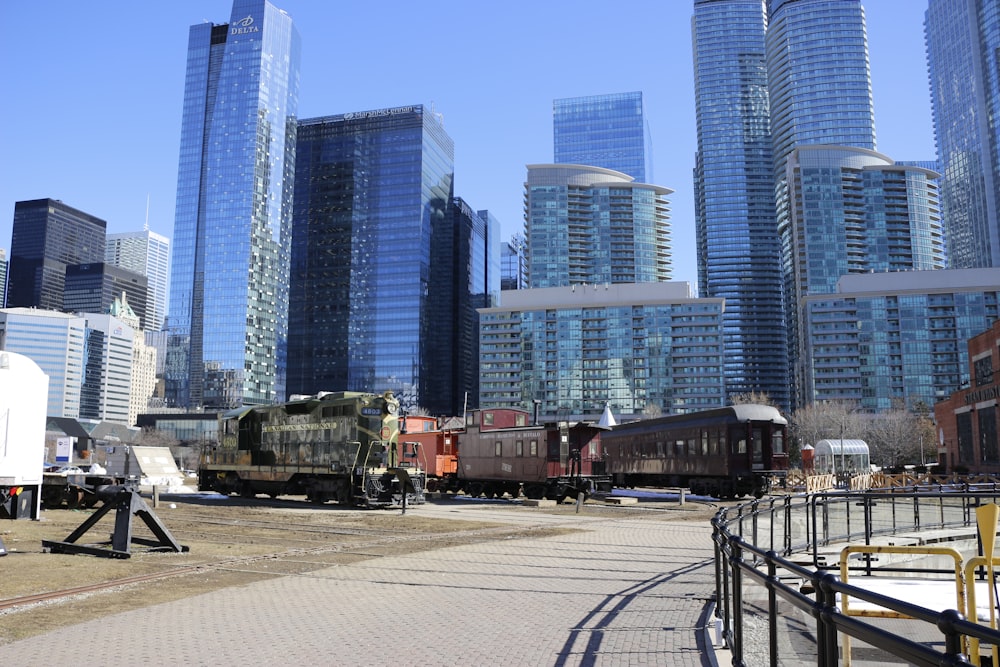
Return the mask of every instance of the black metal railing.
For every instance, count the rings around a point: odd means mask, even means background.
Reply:
[[[936,611],[847,584],[831,571],[840,567],[838,546],[871,544],[874,537],[911,534],[916,542],[955,539],[976,540],[976,508],[1000,499],[1000,488],[992,484],[982,488],[966,484],[931,490],[925,488],[895,489],[890,493],[882,491],[821,493],[767,498],[720,511],[712,521],[715,548],[716,616],[722,639],[733,654],[733,665],[779,664],[778,655],[794,650],[798,660],[824,666],[839,664],[838,632],[851,636],[915,665],[969,665],[968,638],[976,638],[985,649],[1000,644],[1000,632],[967,620],[959,610]],[[862,617],[845,614],[838,607],[838,595],[887,609],[908,623],[906,632],[895,632]],[[878,567],[880,573],[908,571],[911,575],[937,572],[906,562]],[[862,577],[872,574],[872,559],[866,556],[861,563],[850,568]],[[762,629],[766,625],[766,642]]]

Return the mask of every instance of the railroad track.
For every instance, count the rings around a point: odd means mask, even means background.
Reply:
[[[240,549],[249,544],[266,552],[217,555],[200,561],[171,567],[168,559],[164,559],[164,569],[90,584],[71,586],[47,592],[0,599],[0,615],[35,605],[48,604],[113,589],[140,585],[159,580],[212,572],[257,572],[269,576],[281,576],[303,571],[301,566],[317,568],[335,566],[328,554],[376,559],[390,552],[398,554],[402,545],[414,545],[413,550],[432,549],[439,545],[536,533],[551,528],[526,517],[526,523],[497,525],[441,530],[437,528],[418,529],[389,525],[386,515],[364,511],[339,512],[335,515],[302,511],[297,501],[265,501],[255,503],[207,506],[181,503],[161,516],[179,543],[196,543],[207,547],[223,545]],[[601,514],[654,514],[676,512],[676,505],[642,504],[623,507],[594,503],[586,507]],[[275,509],[295,510],[294,514],[278,518],[268,512]],[[242,506],[243,515],[231,516],[219,511]],[[715,507],[715,502],[689,501],[693,505]],[[286,573],[276,561],[289,564]],[[254,565],[267,562],[274,566]],[[463,519],[476,518],[471,513]],[[325,515],[329,522],[318,520]],[[481,521],[491,522],[488,516]]]
[[[162,571],[51,591],[0,600],[0,614],[24,607],[170,578],[223,570],[245,570],[254,563],[265,561],[299,561],[310,556],[334,553],[374,558],[383,556],[371,550],[401,542],[424,543],[431,549],[435,543],[452,543],[457,539],[467,540],[488,538],[524,531],[507,526],[498,526],[468,530],[428,533],[407,533],[397,530],[353,529],[311,526],[307,531],[336,536],[350,535],[370,538],[347,544],[327,544],[309,547],[297,547],[268,553],[252,555],[248,554],[167,569]],[[267,527],[277,530],[288,530],[288,523],[253,520],[222,520],[187,518],[187,522],[240,527]],[[268,570],[269,575],[282,575]],[[333,566],[327,562],[319,566]],[[296,525],[295,530],[301,530],[302,526]]]

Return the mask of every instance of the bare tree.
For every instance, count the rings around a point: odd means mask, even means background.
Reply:
[[[934,451],[934,435],[933,424],[925,405],[922,414],[919,406],[915,405],[911,413],[900,399],[891,409],[872,414],[859,411],[854,403],[833,401],[816,402],[798,410],[792,415],[791,424],[793,435],[801,445],[808,444],[814,445],[821,439],[859,439],[868,443],[871,462],[877,465],[891,467],[921,462],[921,444],[925,450]]]
[[[654,402],[651,401],[646,403],[642,411],[643,419],[650,419],[662,416],[662,410],[661,406]]]
[[[814,445],[822,439],[862,439],[864,434],[865,416],[857,412],[856,405],[850,402],[840,401],[823,401],[810,404],[796,411],[790,418],[792,437],[801,445]]]
[[[735,394],[730,397],[730,405],[751,404],[756,404],[776,407],[769,395],[765,392],[752,391],[747,393]]]

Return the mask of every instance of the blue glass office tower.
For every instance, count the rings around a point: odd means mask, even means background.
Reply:
[[[106,230],[105,221],[52,198],[15,202],[7,295],[6,299],[7,307],[29,307],[59,311],[64,309],[65,278],[67,266],[103,261]]]
[[[394,391],[408,409],[419,406],[434,414],[461,414],[465,391],[472,391],[460,377],[477,368],[467,329],[468,314],[500,285],[497,255],[499,243],[494,220],[453,198],[454,146],[438,118],[420,104],[301,120],[298,132],[291,276],[288,392],[308,394],[323,390]]]
[[[760,0],[695,0],[693,21],[695,89],[698,150],[694,175],[699,289],[700,296],[725,299],[723,318],[726,394],[730,396],[762,391],[779,405],[788,407],[788,360],[778,236],[775,215],[774,185],[765,58],[765,6]]]
[[[1000,63],[995,56],[1000,49],[1000,4],[995,0],[930,0],[925,16],[925,34],[937,152],[942,177],[941,188],[942,211],[947,229],[949,264],[952,268],[1000,267],[1000,139],[996,123],[1000,115]]]
[[[553,103],[554,162],[560,164],[575,164],[601,167],[625,173],[642,184],[653,180],[650,136],[644,113],[642,92],[624,93],[557,99]]]
[[[223,409],[244,404],[264,404],[285,399],[284,360],[287,329],[287,301],[297,100],[299,81],[299,37],[289,16],[265,0],[235,0],[228,25],[197,24],[190,28],[180,148],[169,315],[169,346],[165,380],[168,404],[181,407]]]

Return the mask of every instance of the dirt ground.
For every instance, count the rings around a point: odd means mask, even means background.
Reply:
[[[98,510],[45,509],[39,521],[0,521],[0,537],[8,553],[0,559],[0,604],[15,598],[191,568],[187,573],[140,583],[121,583],[112,587],[0,611],[0,645],[87,619],[268,578],[409,551],[441,548],[470,542],[556,534],[570,529],[528,528],[461,519],[424,517],[416,509],[405,514],[397,510],[367,510],[330,505],[312,506],[299,499],[206,501],[174,496],[152,508],[152,499],[146,498],[155,517],[187,552],[152,552],[145,546],[133,545],[129,559],[52,553],[43,548],[42,541],[63,542]],[[709,521],[719,508],[691,503],[655,518],[675,520]],[[113,510],[74,543],[79,545],[109,542],[116,524]],[[610,511],[634,515],[639,509],[605,507],[593,500],[581,506],[580,513],[603,515]],[[515,511],[569,513],[578,511],[573,502],[543,510],[510,504]],[[132,517],[133,537],[156,538],[139,517]]]

